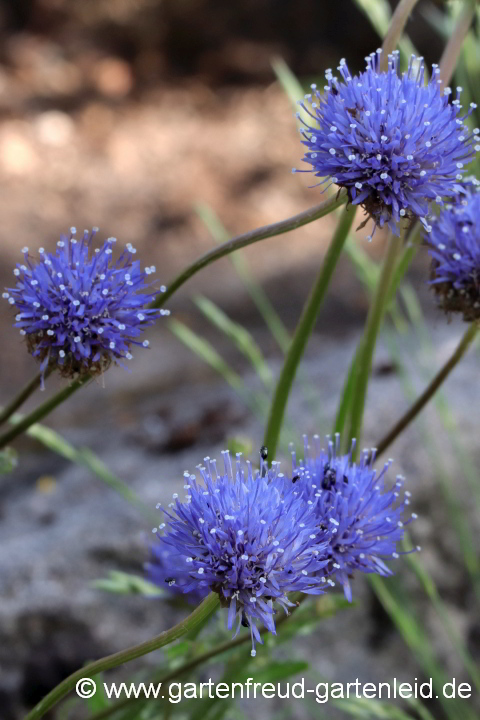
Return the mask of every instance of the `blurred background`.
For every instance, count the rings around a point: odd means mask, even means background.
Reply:
[[[156,264],[158,279],[165,284],[216,241],[293,215],[321,201],[319,188],[309,189],[309,176],[290,174],[303,155],[291,102],[277,76],[288,77],[287,66],[306,87],[345,56],[353,73],[363,68],[365,56],[380,45],[379,30],[396,2],[293,0],[3,0],[0,7],[0,285],[9,287],[22,246],[53,248],[62,231],[99,225],[101,236],[135,244],[142,264]],[[228,445],[256,454],[261,441],[267,403],[284,349],[332,234],[335,219],[330,217],[245,250],[236,266],[227,258],[194,277],[168,304],[178,325],[161,320],[151,334],[151,349],[136,356],[131,375],[118,367],[56,411],[45,424],[61,432],[75,450],[86,446],[151,509],[182,484],[182,472]],[[129,586],[112,594],[92,584],[113,570],[142,575],[152,521],[118,493],[119,486],[93,462],[52,451],[36,439],[22,438],[14,444],[20,456],[13,471],[0,479],[0,718],[15,720],[70,672],[88,660],[148,638],[177,619],[179,611],[167,603],[135,594]],[[480,626],[475,604],[479,519],[468,480],[478,480],[478,352],[474,349],[448,382],[441,406],[431,410],[394,445],[397,470],[407,475],[419,518],[414,530],[425,563],[437,583],[456,633],[477,662],[480,657]],[[331,430],[343,382],[368,309],[369,285],[384,246],[381,232],[367,245],[368,228],[356,232],[338,268],[290,402],[287,435]],[[373,444],[452,351],[464,328],[457,320],[447,324],[427,288],[428,256],[422,249],[413,264],[398,307],[394,308],[375,359],[363,442]],[[355,581],[358,606],[326,621],[303,644],[314,674],[335,681],[385,681],[397,674],[407,681],[428,676],[428,668],[362,578]],[[403,568],[391,588],[408,595],[441,670],[463,678],[466,670],[450,646],[443,624],[410,571]],[[440,58],[458,2],[420,0],[406,29],[428,66]],[[6,302],[0,311],[0,404],[37,371],[12,323],[12,314]],[[269,702],[258,711],[271,718],[286,707]],[[307,717],[308,711],[298,702],[288,708],[287,717]],[[345,717],[341,710],[325,706],[325,717]],[[463,516],[472,535],[457,537]],[[51,377],[45,396],[62,385]],[[435,717],[443,717],[446,710],[434,702]],[[142,663],[160,663],[160,652]]]

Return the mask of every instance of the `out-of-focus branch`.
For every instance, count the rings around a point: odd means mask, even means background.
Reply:
[[[464,5],[458,19],[452,34],[445,48],[440,61],[440,78],[444,86],[448,86],[452,78],[463,43],[471,25],[476,11],[478,0],[465,0]]]
[[[382,47],[383,53],[381,59],[381,71],[388,71],[388,56],[396,47],[399,39],[402,34],[409,17],[418,0],[401,0],[394,12],[391,20],[389,28],[383,42]]]

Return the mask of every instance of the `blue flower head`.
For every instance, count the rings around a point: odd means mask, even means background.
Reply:
[[[454,203],[448,204],[438,217],[432,219],[432,229],[426,239],[430,247],[429,252],[432,258],[431,283],[441,306],[446,312],[461,312],[466,321],[480,320],[480,182],[474,178],[464,185],[464,191],[456,196]]]
[[[388,72],[380,71],[380,49],[366,58],[366,71],[352,77],[344,60],[339,61],[340,80],[327,69],[324,93],[320,93],[315,84],[300,105],[311,119],[300,130],[303,144],[308,148],[303,160],[312,166],[311,170],[304,170],[347,189],[349,202],[362,206],[374,222],[374,230],[387,224],[398,235],[398,225],[402,218],[419,217],[428,229],[427,217],[430,200],[442,204],[444,198],[453,197],[463,176],[464,166],[474,155],[473,138],[464,122],[476,104],[465,114],[460,103],[461,88],[457,88],[457,99],[449,103],[450,87],[441,92],[438,67],[434,64],[431,81],[425,86],[423,58],[411,57],[407,73],[398,76],[398,50],[388,57]]]
[[[3,293],[3,297],[17,310],[15,325],[25,337],[29,351],[41,362],[42,379],[47,368],[58,368],[63,375],[70,377],[102,373],[113,362],[121,365],[123,359],[132,360],[131,350],[134,345],[148,347],[148,340],[138,340],[143,332],[159,315],[168,314],[166,310],[148,309],[148,304],[160,292],[150,290],[152,284],[145,281],[156,270],[153,266],[141,271],[139,262],[133,259],[136,251],[129,242],[117,261],[113,259],[115,238],[108,238],[101,248],[92,249],[92,241],[99,228],[94,228],[92,232],[85,231],[81,239],[76,239],[76,229],[72,227],[69,236],[62,235],[54,255],[39,248],[39,259],[33,259],[27,247],[23,248],[24,263],[19,263],[13,272],[17,279],[17,286]]]
[[[176,585],[186,593],[213,591],[219,594],[222,605],[228,607],[227,628],[232,629],[237,618],[237,633],[241,624],[250,628],[254,656],[256,642],[262,642],[256,623],[261,620],[271,633],[275,633],[276,603],[286,610],[292,604],[286,593],[297,591],[309,594],[321,594],[328,581],[323,571],[326,565],[329,532],[320,528],[313,506],[305,502],[292,484],[286,484],[276,462],[269,472],[263,460],[260,471],[254,473],[250,463],[243,464],[238,453],[234,473],[229,453],[224,451],[224,472],[218,472],[215,461],[205,457],[205,466],[197,466],[204,483],[188,472],[184,473],[187,495],[183,503],[175,493],[174,500],[164,512],[166,522],[154,529],[161,546],[170,550],[169,566],[177,569],[168,579],[168,586]],[[150,578],[155,581],[159,576],[151,565]]]
[[[335,443],[327,437],[328,451],[321,449],[319,436],[314,436],[314,455],[310,454],[307,437],[305,440],[305,459],[297,465],[296,454],[292,451],[292,477],[295,481],[295,486],[306,501],[313,504],[321,528],[331,530],[328,571],[335,573],[337,580],[342,584],[346,598],[351,602],[352,596],[349,579],[355,571],[379,574],[385,577],[393,573],[383,560],[398,557],[397,543],[403,539],[404,529],[417,515],[413,514],[407,521],[402,519],[406,508],[410,503],[410,493],[406,490],[401,497],[404,480],[403,476],[397,476],[391,488],[387,488],[386,475],[392,461],[388,461],[378,474],[373,467],[375,451],[363,450],[358,464],[352,462],[352,454],[339,455],[339,435]]]

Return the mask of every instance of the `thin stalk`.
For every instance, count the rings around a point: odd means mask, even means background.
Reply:
[[[84,678],[91,678],[104,671],[111,669],[154,651],[170,643],[189,632],[205,621],[217,608],[219,604],[219,598],[217,594],[211,592],[194,611],[185,619],[170,629],[145,642],[127,649],[102,658],[79,669],[64,680],[58,685],[29,712],[24,720],[39,720],[46,712],[60,701],[69,691],[73,689],[78,681]]]
[[[340,256],[353,221],[355,214],[355,206],[350,206],[344,210],[316,281],[306,302],[289,348],[276,388],[270,411],[265,433],[264,444],[268,449],[270,458],[274,459],[280,432],[288,399],[298,366],[303,355],[309,338],[312,332],[334,271]]]
[[[422,241],[423,226],[418,220],[413,226],[407,237],[407,241],[401,256],[396,265],[392,278],[387,299],[387,307],[394,301],[396,294],[409,267],[416,256]]]
[[[462,48],[464,40],[469,30],[475,16],[477,0],[465,0],[464,5],[461,11],[454,29],[443,52],[439,65],[440,69],[440,73],[439,77],[442,81],[444,86],[448,86],[454,73],[458,58]]]
[[[356,369],[360,356],[361,344],[358,344],[355,353],[344,382],[341,399],[336,416],[333,430],[333,434],[339,433],[342,436],[346,421],[350,410],[352,397],[355,384]]]
[[[474,339],[478,330],[478,325],[475,321],[468,328],[454,352],[449,359],[435,376],[427,387],[414,403],[386,435],[382,439],[378,444],[377,449],[377,456],[384,452],[398,436],[418,415],[462,358]]]
[[[77,391],[81,387],[85,385],[92,377],[88,375],[80,379],[75,381],[52,397],[29,414],[25,416],[18,422],[0,436],[0,450],[29,428],[34,424],[40,421],[59,405]]]
[[[249,634],[245,633],[232,640],[227,641],[189,660],[179,667],[173,669],[165,675],[158,674],[154,676],[152,681],[164,685],[190,672],[199,666],[218,656],[247,643],[251,642],[251,638]],[[88,720],[103,720],[118,711],[122,710],[136,702],[138,707],[138,699],[132,698],[127,698],[110,706],[91,716]],[[280,626],[287,621],[307,596],[303,595],[297,598],[292,596],[290,599],[296,601],[296,606],[292,608],[289,614],[282,615],[276,622],[277,631]],[[269,630],[264,627],[259,631],[261,636],[268,634]],[[147,699],[142,703],[142,707],[148,701]]]
[[[167,288],[166,292],[160,295],[149,307],[153,308],[162,307],[171,296],[188,280],[200,270],[219,259],[239,249],[265,239],[289,232],[323,217],[347,202],[347,194],[345,190],[341,190],[334,196],[311,208],[285,220],[265,226],[256,229],[235,237],[228,241],[213,248],[199,258],[177,276]]]
[[[0,425],[6,422],[40,386],[42,375],[39,371],[22,389],[8,405],[0,411]],[[49,368],[45,373],[45,378],[49,373]]]
[[[401,0],[397,6],[392,16],[388,31],[385,36],[382,46],[381,71],[387,71],[388,67],[388,56],[396,48],[398,41],[402,34],[410,14],[419,0]]]
[[[418,250],[421,240],[422,225],[418,221],[412,228],[407,237],[407,242],[402,254],[395,267],[389,289],[386,304],[387,309],[393,303],[397,291],[408,269]],[[346,421],[350,412],[355,382],[355,375],[360,356],[361,342],[357,346],[354,357],[351,362],[343,388],[340,403],[337,412],[333,432],[343,434]],[[341,444],[347,449],[349,445],[345,442]]]
[[[355,376],[355,385],[352,397],[351,416],[349,434],[349,440],[356,438],[358,447],[360,443],[360,439],[365,403],[373,356],[378,335],[388,302],[388,293],[395,267],[398,254],[402,246],[402,241],[391,233],[388,239],[388,246],[382,267],[379,280],[368,315],[361,343]]]

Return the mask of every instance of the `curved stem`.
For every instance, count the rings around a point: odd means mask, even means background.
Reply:
[[[0,450],[29,428],[34,424],[40,421],[59,405],[77,391],[81,387],[85,385],[92,377],[88,375],[80,379],[75,381],[67,387],[60,391],[29,414],[25,416],[0,436]]]
[[[439,64],[440,70],[440,77],[445,87],[449,84],[453,75],[464,40],[469,30],[475,15],[476,10],[477,0],[465,0],[464,6],[458,18],[457,22],[443,53]]]
[[[432,380],[425,390],[418,398],[415,402],[394,426],[382,439],[378,444],[377,449],[377,456],[384,452],[398,436],[416,417],[425,406],[461,359],[473,341],[479,328],[478,324],[474,322],[468,328],[454,352],[449,359]]]
[[[166,301],[188,280],[200,270],[217,260],[239,249],[259,241],[265,239],[289,232],[323,217],[347,202],[347,194],[345,190],[341,190],[336,195],[309,209],[290,218],[270,225],[261,227],[238,236],[212,249],[203,255],[178,275],[167,288],[166,292],[161,295],[149,306],[155,308],[163,307]]]
[[[264,438],[264,445],[268,448],[270,458],[274,458],[288,398],[298,366],[303,355],[309,338],[312,332],[335,268],[343,248],[355,215],[355,206],[349,206],[344,210],[316,281],[306,302],[285,359],[284,364],[276,388],[270,411]]]
[[[373,356],[378,335],[387,305],[389,287],[394,271],[397,257],[402,245],[401,239],[390,234],[388,240],[388,246],[382,267],[380,277],[368,315],[361,344],[355,375],[355,387],[353,391],[349,440],[356,438],[357,442],[357,449],[360,444],[360,437],[367,391]]]
[[[39,371],[24,387],[17,395],[0,413],[0,425],[7,421],[35,391],[41,384],[42,375]],[[44,375],[45,378],[52,371],[48,368]]]
[[[179,667],[172,670],[165,675],[158,675],[153,678],[153,682],[157,682],[163,685],[193,670],[204,663],[217,656],[243,645],[251,642],[251,636],[245,633],[232,640],[227,641],[189,660]],[[135,702],[138,710],[138,699],[132,698],[127,698],[110,706],[91,716],[88,720],[103,720],[118,711],[122,710]],[[282,615],[276,622],[277,631],[280,626],[287,621],[300,605],[308,596],[295,593],[289,599],[296,602],[296,606],[292,608],[289,614]],[[268,634],[269,630],[264,627],[259,630],[261,636]],[[142,705],[149,701],[146,699]]]
[[[154,651],[172,642],[195,628],[206,620],[217,608],[219,604],[219,598],[217,594],[211,592],[196,609],[185,619],[170,629],[143,643],[105,657],[89,664],[73,673],[59,684],[28,713],[24,720],[38,720],[76,685],[77,681],[83,678],[91,678],[99,673],[113,668]]]
[[[387,71],[388,67],[388,56],[396,47],[399,39],[402,34],[409,17],[418,0],[400,0],[392,16],[389,27],[384,39],[382,46],[383,53],[381,60],[381,71]]]

